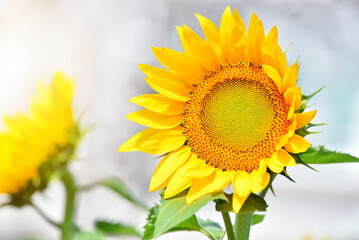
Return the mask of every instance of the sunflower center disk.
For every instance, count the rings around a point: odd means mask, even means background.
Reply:
[[[271,102],[265,89],[258,82],[239,79],[235,79],[215,85],[211,92],[207,94],[203,100],[202,118],[204,129],[207,133],[210,136],[223,144],[239,150],[247,148],[259,143],[266,135],[271,126],[275,113]]]
[[[282,136],[285,134],[290,123],[287,119],[288,109],[283,96],[279,91],[276,85],[263,71],[260,66],[247,65],[241,63],[234,65],[227,65],[205,77],[203,82],[199,83],[192,93],[185,112],[184,127],[188,144],[197,155],[209,165],[224,170],[245,171],[249,172],[258,168],[260,160],[271,157]]]

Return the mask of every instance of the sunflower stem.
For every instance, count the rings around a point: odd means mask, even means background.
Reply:
[[[235,240],[233,228],[229,213],[227,212],[222,212],[221,211],[222,215],[224,221],[227,234],[227,236],[228,240]]]
[[[249,238],[250,230],[252,223],[253,217],[253,213],[238,213],[237,215],[236,213],[235,230],[235,240],[248,240]]]
[[[73,239],[73,235],[72,237],[74,227],[73,226],[73,219],[75,208],[75,198],[77,189],[75,181],[68,169],[65,169],[65,170],[61,178],[61,180],[63,183],[65,187],[66,193],[66,202],[64,220],[62,226],[62,240],[69,240]]]
[[[61,228],[61,224],[58,223],[51,219],[50,218],[50,217],[43,212],[38,206],[31,202],[30,204],[37,213],[45,219],[43,220],[45,220],[51,225],[57,228]]]

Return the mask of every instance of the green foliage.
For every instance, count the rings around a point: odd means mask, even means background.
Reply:
[[[141,234],[135,227],[122,224],[123,223],[116,223],[104,221],[96,221],[96,229],[107,235],[124,236],[135,236],[139,237],[143,236]]]
[[[261,212],[265,212],[268,206],[264,199],[261,197],[255,194],[251,193],[244,203],[239,212],[240,213],[248,213]],[[216,210],[218,211],[229,212],[233,211],[232,206],[232,201],[230,200],[229,202],[225,203],[218,201],[216,205]]]
[[[223,238],[225,234],[225,230],[223,230],[221,226],[216,222],[214,222],[211,220],[206,220],[198,219],[198,222],[201,228],[207,231],[214,239],[219,240],[223,239]]]
[[[74,239],[75,240],[106,240],[106,238],[104,234],[102,232],[98,231],[93,231],[95,232],[81,232],[77,233]]]
[[[191,217],[185,220],[167,231],[167,232],[182,231],[199,231],[201,228],[195,215],[192,215]]]
[[[359,158],[353,156],[349,154],[339,152],[326,149],[323,145],[319,145],[321,146],[314,147],[310,147],[305,153],[300,153],[300,157],[305,163],[310,164],[323,164],[338,163],[359,162]]]
[[[145,228],[144,234],[142,239],[145,240],[156,238],[166,233],[177,231],[197,231],[206,234],[210,239],[217,240],[222,240],[225,231],[216,223],[209,220],[205,221],[197,218],[194,213],[209,202],[215,200],[221,199],[226,202],[226,197],[223,193],[211,194],[206,195],[200,198],[188,206],[185,199],[187,192],[184,192],[172,198],[161,201],[161,205],[156,204],[149,211],[149,215],[147,219],[147,223],[144,228]]]
[[[154,232],[155,228],[155,224],[159,213],[159,206],[158,204],[154,204],[156,205],[150,209],[149,210],[149,215],[147,218],[147,222],[145,226],[144,225],[145,232],[144,230],[143,238],[141,239],[145,240],[152,239],[153,237]]]
[[[192,203],[188,205],[186,202],[186,196],[187,192],[183,192],[175,197],[169,199],[163,200],[161,205],[159,208],[159,213],[155,225],[154,238],[156,238],[184,221],[188,219],[194,215],[198,210],[211,201],[219,199],[227,200],[226,196],[222,193],[210,194],[203,196],[196,200]]]
[[[290,153],[291,156],[295,159],[296,163],[302,164],[307,167],[314,171],[316,171],[319,172],[311,166],[306,162],[301,159],[301,155],[299,154],[294,154]]]
[[[147,208],[143,203],[136,199],[124,184],[121,179],[113,177],[114,178],[109,178],[102,181],[99,184],[112,190],[116,193],[123,197],[135,205],[139,207],[147,210]]]
[[[265,215],[263,214],[255,214],[253,217],[252,221],[252,225],[255,225],[261,223],[264,219]]]

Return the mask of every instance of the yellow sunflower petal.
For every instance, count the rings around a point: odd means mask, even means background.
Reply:
[[[155,112],[167,115],[177,115],[183,113],[185,109],[186,105],[186,103],[171,99],[160,94],[147,94],[145,95],[141,95],[133,98],[129,100],[131,102],[148,109]]]
[[[295,160],[294,159],[288,152],[283,149],[281,149],[277,151],[276,154],[277,161],[283,166],[295,166],[296,164]]]
[[[277,27],[275,26],[273,26],[271,30],[270,30],[265,38],[263,43],[262,46],[262,51],[263,53],[267,53],[275,57],[282,55],[283,53],[278,43],[278,34]]]
[[[198,35],[185,25],[184,24],[183,31],[183,35],[188,47],[190,53],[196,60],[199,63],[205,68],[210,71],[215,71],[219,69],[220,65],[219,59],[218,58],[216,54],[210,45]]]
[[[265,72],[276,84],[279,90],[280,88],[281,90],[282,79],[280,75],[277,70],[273,67],[268,65],[262,65],[262,67]]]
[[[164,66],[168,69],[176,73],[182,80],[187,81],[191,83],[196,83],[202,79],[206,72],[203,69],[190,55],[170,49],[162,47],[161,49],[153,47],[152,49],[154,54],[161,63]]]
[[[292,88],[288,88],[284,95],[284,97],[288,106],[291,106],[294,102],[294,110],[298,109],[300,107],[301,101],[301,91],[300,87],[290,87]],[[294,95],[295,97],[295,102],[294,99]]]
[[[156,91],[169,98],[180,101],[185,102],[189,100],[189,92],[186,88],[175,82],[170,81],[166,79],[157,79],[145,78],[146,82]]]
[[[280,56],[279,55],[278,59],[280,63],[279,64],[279,71],[282,77],[283,75],[284,77],[286,70],[287,72],[287,62],[286,55],[284,54]]]
[[[211,193],[221,191],[231,183],[233,176],[233,172],[231,171],[223,171],[220,169],[216,169],[216,173],[215,178],[212,184],[210,191]]]
[[[232,182],[235,190],[236,195],[241,196],[245,196],[249,193],[250,193],[251,182],[249,181],[251,180],[250,177],[249,173],[245,171],[243,171],[236,173],[233,177],[233,178]]]
[[[254,170],[250,173],[251,181],[251,192],[252,192],[256,193],[261,191],[268,185],[270,178],[269,174],[265,171],[267,170],[267,166],[265,161],[264,159],[260,162],[260,166],[258,170]]]
[[[165,130],[160,130],[148,128],[138,133],[128,140],[123,144],[122,144],[118,150],[118,151],[122,152],[137,151],[139,150],[138,147],[142,142],[153,135],[163,131]]]
[[[240,16],[236,14],[236,18],[233,17],[229,5],[225,10],[222,16],[220,29],[219,31],[220,41],[222,48],[224,54],[228,62],[233,63],[237,63],[242,60],[244,55],[245,35],[245,29],[240,23]]]
[[[290,137],[291,138],[295,132],[297,124],[297,119],[296,121],[297,114],[294,114],[291,125],[288,128],[288,132],[282,137],[275,150],[277,150],[281,149],[284,145],[288,143]]]
[[[215,173],[212,173],[212,174],[206,177],[202,178],[193,179],[192,182],[190,189],[186,197],[186,200],[187,204],[190,204],[197,199],[209,193],[211,189],[213,180],[215,179]]]
[[[149,191],[155,191],[165,187],[167,185],[165,184],[164,184],[176,170],[184,164],[188,159],[191,153],[191,149],[189,147],[185,146],[184,146],[170,153],[163,158],[158,165],[152,177],[149,189]]]
[[[278,34],[276,26],[274,26],[269,32],[264,40],[263,45],[262,43],[261,49],[262,51],[264,64],[268,64],[268,65],[272,66],[279,71],[280,74],[282,74],[281,69],[281,63],[283,56],[282,50],[278,44]]]
[[[248,29],[247,38],[247,44],[250,61],[254,64],[261,64],[263,63],[263,59],[261,50],[261,46],[264,40],[265,36],[262,22],[258,18],[254,12],[251,17]]]
[[[160,68],[145,64],[139,64],[138,66],[141,70],[143,72],[149,77],[147,78],[158,79],[166,79],[175,83],[180,82],[178,83],[186,87],[185,83],[181,83],[181,81],[179,77],[174,73],[162,68]]]
[[[148,77],[146,80],[151,87],[158,92],[165,96],[179,101],[186,102],[189,98],[190,85],[184,81],[182,81],[173,73],[164,69],[159,68],[148,65],[140,64],[139,67]]]
[[[237,213],[238,213],[246,200],[250,194],[249,192],[248,194],[244,196],[240,196],[234,193],[232,199],[233,204],[232,202],[234,212]]]
[[[160,130],[158,129],[156,133],[153,134],[147,138],[143,140],[141,144],[137,146],[138,150],[151,154],[161,154],[169,152],[179,148],[179,147],[183,146],[184,142],[185,142],[186,138],[183,134],[183,128],[181,127],[176,127],[176,128],[165,130]]]
[[[293,65],[288,68],[284,75],[283,79],[282,92],[286,92],[286,90],[292,87],[295,87],[297,82],[298,74],[298,65],[299,64],[295,63]]]
[[[265,173],[262,175],[261,176],[258,170],[253,170],[250,175],[251,179],[251,192],[256,193],[260,192],[261,191],[268,185],[270,177],[268,173]]]
[[[315,110],[311,111],[302,113],[298,113],[296,114],[297,118],[297,125],[296,130],[301,128],[305,126],[313,120],[317,112],[317,110]]]
[[[295,116],[295,109],[297,101],[297,95],[293,95],[292,103],[288,105],[290,106],[290,108],[288,112],[288,116],[287,119],[290,120]]]
[[[142,110],[130,113],[125,117],[132,121],[145,126],[156,129],[169,129],[178,126],[183,120],[183,115],[176,115],[170,116],[157,113],[154,112],[150,110],[144,109],[146,110]]]
[[[222,49],[220,44],[219,31],[218,27],[211,21],[208,19],[198,14],[196,14],[198,21],[199,21],[203,31],[205,37],[208,43],[209,43],[216,53],[222,65],[226,64],[226,58],[224,57]]]
[[[197,165],[195,167],[191,168],[188,169],[185,174],[186,177],[197,178],[203,178],[208,176],[214,172],[216,170],[213,167],[206,164],[205,163],[203,160],[199,160]]]
[[[299,153],[307,151],[311,144],[305,139],[301,136],[295,134],[291,137],[286,145],[284,145],[284,147],[288,152],[295,153]]]
[[[191,186],[192,181],[192,177],[186,177],[185,174],[186,173],[188,169],[193,168],[198,165],[198,163],[199,159],[197,158],[196,154],[191,154],[188,161],[182,165],[179,169],[176,169],[176,171],[171,178],[167,185],[165,192],[164,198],[169,198],[181,192]]]
[[[283,165],[278,162],[277,159],[277,155],[275,154],[273,154],[273,156],[267,160],[267,164],[270,170],[275,173],[280,173],[282,172],[284,167],[283,166]]]
[[[184,37],[183,32],[183,28],[178,26],[176,26],[177,31],[179,35],[181,42],[183,48],[185,53],[190,54],[190,52],[187,44]]]

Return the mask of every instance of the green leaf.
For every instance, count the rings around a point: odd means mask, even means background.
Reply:
[[[160,211],[160,205],[156,204],[151,209],[150,207],[149,213],[147,218],[147,222],[145,226],[144,227],[145,231],[142,238],[144,240],[152,239],[153,238],[153,234],[155,231],[155,225],[158,215]]]
[[[153,237],[155,226],[156,221],[159,213],[159,206],[158,204],[154,204],[156,205],[150,209],[149,210],[149,215],[147,218],[147,222],[143,229],[145,229],[144,234],[142,239],[145,240],[152,239]]]
[[[94,232],[80,232],[75,236],[74,240],[106,240],[106,239],[105,235],[101,232],[100,231],[96,231]]]
[[[224,230],[220,226],[220,225],[216,223],[209,220],[206,221],[199,219],[199,222],[194,214],[191,217],[178,224],[165,232],[166,233],[178,231],[196,231],[211,235],[214,239],[218,240],[222,239],[224,234]],[[159,210],[159,205],[156,204],[154,207],[149,210],[149,216],[147,219],[147,223],[145,226],[145,230],[144,235],[142,239],[145,240],[153,239],[154,229],[155,224],[158,216]]]
[[[251,193],[244,203],[239,212],[240,213],[246,213],[251,212],[253,213],[258,211],[261,212],[265,212],[268,206],[265,200],[261,197],[255,194]],[[229,212],[233,211],[232,207],[232,203],[230,200],[230,202],[222,204],[216,204],[216,210],[219,211]]]
[[[182,231],[199,231],[201,230],[201,226],[199,224],[197,220],[197,217],[193,214],[191,217],[185,220],[167,231],[167,232]]]
[[[300,154],[296,154],[290,153],[291,156],[295,159],[296,163],[302,164],[307,167],[314,171],[319,172],[311,166],[306,162],[305,162],[301,159],[301,155]]]
[[[205,229],[206,231],[207,232],[217,240],[219,240],[223,239],[225,232],[222,228],[218,223],[211,220],[206,220],[198,219],[199,224],[201,228]]]
[[[112,190],[126,199],[137,206],[147,210],[147,207],[141,202],[134,197],[133,198],[132,194],[124,184],[119,178],[109,178],[100,182],[99,184],[108,188]]]
[[[305,153],[301,153],[300,156],[303,161],[308,164],[323,164],[338,163],[359,162],[359,158],[353,156],[349,154],[339,152],[326,149],[323,145],[319,145],[321,146],[314,147],[310,147]]]
[[[96,221],[96,229],[107,235],[126,236],[136,236],[140,237],[142,236],[141,234],[135,227],[122,224],[123,223],[115,223],[104,221]]]
[[[227,200],[226,196],[222,193],[208,194],[196,200],[192,204],[187,205],[186,200],[186,196],[187,192],[183,192],[175,197],[169,199],[163,200],[162,204],[159,209],[159,213],[155,225],[154,238],[156,238],[164,233],[168,232],[172,228],[176,227],[180,223],[191,217],[201,208],[209,202],[218,199]]]
[[[197,220],[197,216],[193,214],[193,215],[165,232],[166,233],[178,231],[196,231],[211,235],[214,239],[218,240],[222,239],[223,235],[224,235],[224,231],[218,223],[213,222],[209,220],[205,221],[201,219]],[[154,227],[158,216],[159,210],[159,205],[157,204],[149,210],[150,213],[147,219],[147,223],[145,227],[145,231],[143,235],[143,240],[153,239],[153,236],[155,227]]]
[[[265,215],[261,214],[256,214],[253,216],[252,225],[254,225],[258,224],[264,220]]]

